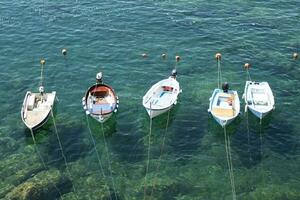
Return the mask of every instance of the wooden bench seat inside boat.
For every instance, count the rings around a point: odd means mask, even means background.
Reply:
[[[116,104],[114,103],[110,104],[106,103],[107,104],[94,104],[92,107],[91,112],[94,114],[106,114],[112,112],[115,107]]]
[[[213,113],[218,116],[223,117],[233,117],[234,115],[234,111],[233,109],[219,108],[214,108],[212,109],[212,113]]]
[[[111,89],[105,86],[98,86],[100,87],[95,87],[94,89],[90,91],[91,95],[92,95],[96,97],[103,98],[107,96],[111,93],[113,92],[110,90]]]

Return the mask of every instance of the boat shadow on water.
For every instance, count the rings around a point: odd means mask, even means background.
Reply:
[[[91,148],[88,142],[86,142],[85,128],[82,123],[76,122],[62,122],[54,116],[54,120],[51,115],[45,125],[38,129],[33,131],[34,136],[37,144],[37,150],[41,155],[47,167],[66,168],[64,161],[63,156],[63,153],[66,158],[67,162],[73,162],[87,155]],[[25,134],[27,138],[28,144],[33,144],[31,133],[29,129],[25,129]],[[61,142],[62,150],[60,144]]]
[[[236,153],[243,167],[250,168],[254,167],[262,162],[265,157],[269,157],[266,155],[272,152],[283,155],[288,158],[293,156],[296,150],[296,146],[299,145],[297,141],[293,135],[293,127],[287,122],[289,121],[280,120],[280,123],[277,119],[277,113],[270,113],[260,121],[259,119],[249,112],[243,115],[243,123],[238,127],[237,132],[232,139],[232,143],[231,141],[233,151]]]
[[[213,134],[223,141],[224,139],[224,128],[222,127],[215,121],[213,116],[211,115],[209,115],[208,120],[208,128],[209,132],[213,133]],[[226,132],[227,136],[234,137],[234,135],[238,132],[238,128],[242,121],[242,117],[240,113],[229,125],[226,125]]]
[[[166,128],[167,122],[168,124],[168,129],[172,124],[173,122],[176,117],[176,114],[180,108],[180,104],[179,103],[175,105],[170,109],[170,110],[152,119],[153,125],[152,123],[153,127],[151,128],[165,130]],[[148,112],[144,112],[144,117],[148,119],[146,120],[149,121],[149,117],[147,113]]]
[[[112,137],[115,132],[116,134],[117,128],[116,130],[117,124],[117,115],[115,112],[106,122],[102,124],[97,121],[91,117],[89,116],[87,116],[88,124],[89,122],[89,127],[86,124],[87,128],[91,128],[90,129],[90,130],[94,137],[96,136],[97,138],[99,137],[103,137],[102,129],[102,125],[103,127],[104,135],[107,137]],[[87,122],[85,123],[87,124]]]
[[[242,167],[251,168],[255,166],[261,162],[262,158],[260,150],[261,145],[260,128],[263,130],[268,127],[271,119],[270,115],[266,116],[262,121],[262,125],[261,122],[258,118],[248,111],[248,113],[244,113],[241,117],[242,123],[237,127],[236,134],[232,138],[231,145],[232,143],[232,148],[241,163]],[[262,130],[262,136],[263,136],[264,132]]]
[[[119,130],[118,137],[116,137],[114,142],[112,145],[113,150],[118,154],[119,159],[128,163],[136,163],[144,160],[148,146],[149,141],[150,121],[149,116],[145,110],[141,115],[141,120],[139,123],[141,127],[137,130],[123,132],[122,130]],[[170,128],[173,122],[176,117],[176,114],[181,105],[177,104],[171,110],[156,117],[152,119],[151,145],[151,156],[155,156],[155,158],[159,154],[166,128]],[[169,131],[166,134],[166,138],[168,137]],[[169,125],[167,127],[167,120]],[[168,120],[169,116],[169,122]]]

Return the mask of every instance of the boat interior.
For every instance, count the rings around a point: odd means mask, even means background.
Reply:
[[[39,93],[30,93],[27,97],[26,104],[23,115],[24,119],[29,126],[33,126],[37,124],[43,119],[47,116],[49,110],[49,106],[47,102],[47,94],[42,95]]]
[[[89,98],[88,96],[89,101],[86,103],[88,103],[88,107],[92,114],[106,114],[112,112],[115,108],[116,104],[116,100],[115,96],[113,92],[109,87],[105,86],[98,86],[89,92]]]
[[[150,102],[151,102],[151,105],[164,106],[165,106],[165,103],[167,103],[171,100],[171,96],[174,90],[174,88],[173,87],[164,85],[165,86],[161,86],[157,91],[155,95],[153,95]]]
[[[235,98],[234,94],[219,92],[216,96],[214,102],[213,101],[212,111],[214,114],[220,117],[232,117],[235,115],[234,102],[234,98]]]
[[[46,94],[42,95],[39,93],[30,93],[32,94],[28,95],[27,102],[27,110],[30,111],[34,110],[34,109],[39,107],[41,104],[47,100],[47,96]]]
[[[265,89],[261,88],[252,88],[251,91],[251,95],[253,104],[256,106],[268,106],[268,96],[266,92],[265,93]]]

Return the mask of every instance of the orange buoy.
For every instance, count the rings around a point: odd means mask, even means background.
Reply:
[[[298,53],[294,52],[296,53],[293,53],[293,59],[295,59],[295,61],[298,57]]]
[[[175,58],[177,63],[178,62],[179,62],[181,58],[179,57],[181,56],[176,56]]]
[[[222,53],[216,53],[215,57],[217,60],[221,60],[222,55],[220,54]]]
[[[164,59],[166,58],[166,54],[164,53],[160,56]]]
[[[41,59],[40,63],[42,64],[40,65],[44,65],[46,63],[44,59]]]
[[[252,66],[248,63],[245,63],[244,68],[246,69],[248,69]]]
[[[143,55],[141,56],[145,58],[149,56],[145,53],[144,53],[140,55]]]
[[[62,53],[64,56],[67,55],[67,49],[62,49]]]

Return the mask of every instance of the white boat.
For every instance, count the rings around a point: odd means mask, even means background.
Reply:
[[[56,96],[56,92],[54,91],[50,93],[46,93],[44,92],[43,81],[43,69],[45,62],[42,58],[41,63],[42,67],[41,68],[41,81],[38,94],[30,91],[27,91],[25,96],[21,110],[21,116],[22,120],[27,127],[32,130],[38,129],[46,123],[49,117],[53,107]]]
[[[274,97],[271,89],[268,83],[266,82],[265,82],[246,81],[245,88],[243,96],[244,99],[246,104],[245,107],[245,112],[249,108],[254,115],[261,119],[271,111],[275,108],[274,105]]]
[[[55,100],[56,94],[55,90],[51,93],[45,93],[41,92],[39,93],[35,93],[28,91],[27,92],[24,99],[23,104],[21,111],[21,116],[22,120],[26,126],[30,129],[34,130],[39,128],[46,123],[49,117]],[[42,87],[40,87],[40,90],[43,90]]]
[[[102,74],[101,72],[97,74],[96,78],[97,82],[88,89],[85,95],[82,100],[83,107],[86,112],[86,114],[91,116],[93,118],[101,123],[103,123],[110,118],[113,114],[113,113],[117,112],[119,101],[117,96],[113,89],[109,86],[103,83],[102,78]]]
[[[160,81],[153,85],[144,96],[143,99],[142,103],[150,117],[151,118],[153,118],[171,109],[177,102],[177,99],[180,92],[181,94],[179,83],[176,79],[177,74],[176,70],[173,70],[171,76],[168,78]]]
[[[223,89],[215,89],[210,99],[209,98],[210,102],[208,112],[210,112],[216,121],[223,127],[224,127],[230,123],[237,117],[240,112],[240,102],[237,91],[232,90],[228,90],[228,85],[227,83],[227,88],[222,90]]]

